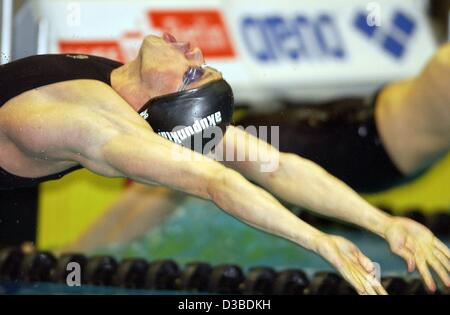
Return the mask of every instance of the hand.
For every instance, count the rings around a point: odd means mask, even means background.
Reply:
[[[391,222],[385,232],[385,237],[389,244],[392,252],[400,256],[406,261],[409,272],[413,272],[416,266],[424,281],[428,290],[434,292],[436,289],[436,285],[427,266],[431,266],[438,275],[444,284],[448,287],[450,286],[450,278],[448,274],[450,270],[450,251],[445,244],[440,241],[424,226],[410,219],[398,217],[393,217]]]
[[[325,235],[318,240],[318,245],[317,252],[330,262],[357,291],[359,294],[364,295],[368,294],[373,295],[379,294],[382,295],[386,295],[386,292],[374,275],[375,271],[375,266],[353,243],[339,236],[329,235]]]

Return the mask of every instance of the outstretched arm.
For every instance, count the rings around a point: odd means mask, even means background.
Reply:
[[[211,200],[228,213],[252,226],[284,238],[313,251],[322,256],[341,272],[344,277],[361,293],[370,294],[385,294],[385,290],[371,276],[375,266],[351,243],[339,237],[326,235],[302,221],[279,203],[276,199],[263,189],[253,185],[238,173],[210,159],[172,143],[148,131],[137,135],[118,134],[106,142],[97,156],[88,160],[97,160],[100,165],[86,165],[95,170],[110,169],[118,172],[118,175],[127,177],[142,183],[156,182],[203,198]]]
[[[252,135],[241,128],[230,126],[227,130],[223,141],[224,155],[234,156],[234,159],[224,159],[225,164],[241,173],[247,178],[255,182],[282,199],[286,201],[323,215],[351,223],[364,228],[380,236],[384,235],[390,216],[369,204],[354,191],[341,181],[327,172],[318,165],[295,154],[281,152],[269,144]],[[230,155],[230,150],[235,151]]]
[[[212,201],[229,214],[252,226],[291,241],[324,257],[361,293],[372,294],[385,292],[378,281],[373,281],[372,273],[375,266],[353,244],[339,237],[327,235],[307,224],[294,215],[265,190],[252,184],[239,173],[209,158],[173,143],[155,134],[136,112],[127,119],[116,117],[101,117],[84,113],[83,118],[83,129],[87,129],[88,141],[75,141],[69,151],[78,152],[71,157],[85,167],[104,176],[126,177],[143,184],[151,184],[155,183],[188,193]],[[108,100],[110,105],[114,100],[112,96]],[[79,131],[82,140],[85,131]],[[114,99],[120,103],[122,99]]]
[[[445,285],[450,286],[450,279],[448,275],[450,268],[450,250],[441,242],[425,227],[409,219],[393,217],[379,210],[368,203],[355,192],[342,182],[311,161],[302,158],[294,154],[280,152],[267,143],[237,127],[229,127],[219,151],[222,156],[235,157],[224,161],[226,165],[237,170],[242,174],[282,199],[289,202],[306,208],[319,214],[354,224],[364,228],[386,239],[390,244],[392,251],[406,260],[409,271],[413,271],[416,265],[430,291],[435,291],[436,286],[432,278],[427,265],[431,266],[439,275]],[[267,173],[268,166],[277,166]],[[256,159],[251,157],[250,153],[256,154]]]

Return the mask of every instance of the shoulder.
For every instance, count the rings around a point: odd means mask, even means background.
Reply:
[[[24,93],[5,104],[0,110],[0,129],[14,142],[33,151],[51,147],[62,150],[98,143],[109,137],[120,132],[130,132],[134,129],[149,128],[146,123],[128,103],[124,100],[109,86],[103,82],[91,80],[73,80],[50,85]]]
[[[79,110],[94,110],[111,103],[120,104],[122,108],[126,108],[126,102],[120,98],[110,86],[100,81],[83,79],[77,80],[64,81],[47,85],[29,90],[18,95],[8,101],[0,108],[1,118],[10,117],[20,118],[26,112],[26,117],[31,118],[35,115],[46,116],[54,112],[63,112]]]
[[[76,79],[50,84],[27,91],[13,98],[4,104],[0,109],[4,113],[9,112],[14,113],[23,112],[25,109],[29,114],[36,113],[42,114],[43,109],[47,113],[53,111],[69,110],[71,111],[76,110],[97,111],[106,107],[111,110],[124,111],[133,111],[132,107],[114,91],[112,87],[102,81],[87,79]]]

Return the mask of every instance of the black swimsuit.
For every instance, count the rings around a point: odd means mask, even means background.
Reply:
[[[54,55],[38,55],[25,58],[0,66],[0,108],[8,101],[24,92],[47,85],[64,81],[83,79],[97,80],[105,83],[111,86],[110,77],[111,71],[122,65],[121,63],[100,57],[84,55],[70,55],[64,54],[58,55]],[[27,178],[14,175],[0,168],[0,190],[20,188],[33,186],[42,182],[59,178],[73,171],[81,168],[81,166],[77,166],[59,173],[39,178]]]

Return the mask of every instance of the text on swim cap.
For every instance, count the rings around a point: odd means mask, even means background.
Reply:
[[[213,126],[215,126],[222,121],[221,112],[217,111],[216,113],[210,115],[205,118],[199,119],[197,120],[190,126],[185,127],[175,131],[167,132],[158,132],[159,135],[167,139],[176,143],[181,144],[185,139],[201,132],[207,128]]]

